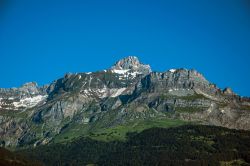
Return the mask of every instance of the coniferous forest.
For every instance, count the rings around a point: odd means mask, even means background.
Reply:
[[[99,141],[88,138],[82,138],[74,140],[70,142],[58,144],[52,144],[35,148],[32,148],[15,152],[35,161],[39,161],[47,165],[117,165],[179,165],[209,165],[213,166],[220,165],[250,165],[250,131],[234,130],[220,127],[197,125],[186,125],[178,127],[165,129],[166,128],[153,128],[145,130],[140,133],[128,133],[126,141],[113,141],[111,142]]]

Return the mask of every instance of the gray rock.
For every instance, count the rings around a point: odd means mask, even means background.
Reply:
[[[148,65],[142,64],[137,57],[133,56],[128,56],[130,57],[127,57],[123,59],[122,59],[115,63],[115,65],[111,67],[111,69],[122,70],[130,70],[139,72],[145,74],[149,74],[151,71],[151,67]]]

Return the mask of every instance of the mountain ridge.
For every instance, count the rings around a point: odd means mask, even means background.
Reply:
[[[146,71],[148,68],[148,71],[144,74],[146,75],[152,72],[160,73],[164,73],[169,71],[173,73],[177,71],[184,70],[193,71],[198,74],[197,75],[201,77],[205,80],[205,78],[201,73],[194,69],[179,68],[175,69],[171,69],[161,72],[156,71],[152,71],[150,65],[146,65],[140,62],[137,56],[128,56],[117,61],[114,65],[107,69],[102,70],[98,70],[94,72],[84,72],[84,74],[88,74],[99,72],[104,72],[109,71],[120,74],[123,74],[127,72],[126,70],[138,70],[138,68],[142,67],[144,67]],[[54,84],[52,83],[58,80],[56,80],[51,83],[50,83],[38,86],[38,83],[34,81],[30,82],[27,82],[18,87],[2,88],[0,88],[0,90],[8,90],[14,89],[12,90],[23,88],[41,88],[45,89],[49,87],[49,85]],[[229,87],[225,87],[224,89],[220,89],[224,92],[227,93],[231,93],[235,94],[231,88]],[[81,73],[67,73],[63,76],[66,77],[68,77],[72,75],[74,75],[83,74],[83,73],[79,72]],[[246,96],[245,96],[243,97],[250,98]],[[118,71],[120,70],[125,70],[123,71]],[[140,73],[135,73],[138,74]]]
[[[110,128],[129,123],[135,123],[139,120],[158,119],[176,119],[185,121],[226,127],[229,128],[250,130],[250,99],[241,97],[228,88],[223,90],[219,88],[214,84],[209,82],[202,74],[193,69],[171,69],[164,72],[158,72],[152,71],[150,66],[141,63],[137,57],[129,56],[118,61],[110,68],[105,70],[85,73],[69,73],[48,85],[40,86],[33,82],[25,84],[19,88],[0,89],[0,131],[2,146],[18,146],[47,144],[59,136],[74,130],[79,130],[81,134],[77,134],[77,136],[86,135],[97,130],[102,129]]]

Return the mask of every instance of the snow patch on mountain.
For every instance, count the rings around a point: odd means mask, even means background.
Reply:
[[[33,107],[39,103],[47,98],[47,95],[41,96],[43,95],[37,95],[39,96],[25,98],[20,100],[19,102],[13,102],[13,105],[18,108],[21,107]]]
[[[173,73],[177,70],[175,69],[170,69],[169,71],[172,73]]]
[[[126,74],[129,70],[130,69],[126,70],[120,69],[122,70],[113,69],[112,71],[113,73],[122,74]]]
[[[129,74],[133,77],[131,78],[134,78],[138,75],[143,73],[140,72],[133,72]]]
[[[127,88],[119,88],[121,89],[116,89],[116,92],[111,95],[111,97],[116,97],[122,94],[126,89]]]
[[[101,98],[110,97],[116,97],[122,94],[126,89],[127,88],[112,88],[110,89],[106,87],[104,87],[100,89],[95,88],[91,89],[92,88],[84,89],[85,90],[81,91],[81,95],[85,97],[95,97],[93,96]]]
[[[137,78],[135,77],[139,75],[143,73],[136,71],[134,71],[129,69],[123,70],[125,69],[113,69],[111,70],[113,74],[114,73],[119,74],[119,80],[123,80],[128,78],[132,79]]]

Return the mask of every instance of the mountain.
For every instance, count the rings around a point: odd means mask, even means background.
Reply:
[[[214,84],[209,82],[202,74],[195,70],[179,69],[171,69],[165,72],[155,72],[151,70],[150,66],[141,63],[137,57],[129,56],[117,62],[107,70],[85,73],[67,73],[64,77],[54,81],[51,84],[40,87],[34,82],[25,84],[19,88],[0,89],[0,145],[6,147],[16,147],[37,146],[47,144],[54,142],[66,142],[82,136],[98,139],[106,139],[111,140],[120,139],[124,139],[126,132],[132,131],[141,131],[147,128],[158,126],[162,127],[167,126],[176,126],[188,123],[197,124],[202,124],[227,127],[228,128],[250,130],[250,99],[239,96],[229,88],[222,90]],[[100,135],[104,131],[110,132],[108,135]]]

